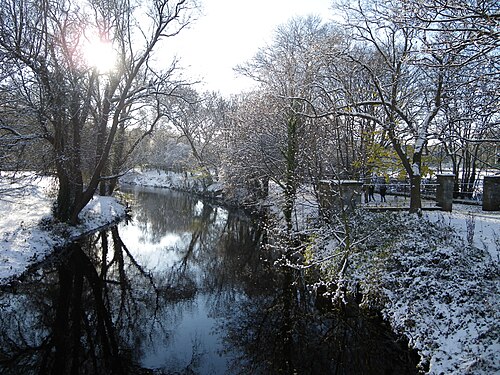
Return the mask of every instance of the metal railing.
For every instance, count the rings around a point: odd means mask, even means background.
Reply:
[[[482,202],[483,186],[483,178],[478,178],[472,185],[467,183],[459,183],[455,186],[454,199],[465,201],[469,201],[472,203],[478,203]],[[374,185],[374,192],[378,194],[380,193],[380,186],[385,185],[387,188],[387,195],[406,197],[410,197],[411,185],[408,181],[397,181],[381,182],[377,179],[373,182],[365,182],[364,187],[367,190],[369,185]],[[437,189],[439,185],[436,180],[428,179],[423,179],[421,185],[421,197],[428,199],[435,199]]]

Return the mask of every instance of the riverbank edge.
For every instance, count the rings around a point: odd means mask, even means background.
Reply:
[[[221,188],[213,188],[214,186],[221,187],[218,183],[211,185],[204,189],[198,187],[169,184],[145,184],[131,181],[120,182],[117,189],[119,192],[121,186],[145,188],[165,189],[189,194],[224,208],[235,210],[240,210],[250,217],[256,219],[262,218],[269,205],[255,203],[255,204],[242,203],[235,199],[228,199]]]
[[[74,226],[64,223],[55,223],[51,214],[42,213],[36,220],[19,220],[19,228],[11,228],[11,231],[2,233],[3,239],[0,243],[0,253],[3,257],[4,269],[6,265],[5,257],[12,256],[14,264],[10,265],[10,270],[1,274],[0,281],[0,287],[8,287],[22,280],[25,275],[56,256],[71,243],[117,224],[126,219],[128,213],[126,205],[120,202],[118,196],[108,197],[95,196],[82,211],[79,216],[80,224]],[[37,206],[51,207],[53,200],[45,196]],[[20,202],[14,202],[18,205],[24,204]]]

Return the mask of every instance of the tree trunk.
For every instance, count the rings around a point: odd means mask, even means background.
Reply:
[[[53,209],[53,214],[55,219],[61,222],[67,222],[71,215],[71,190],[68,178],[65,173],[62,172],[60,167],[57,167],[57,174],[59,186],[56,202]]]
[[[56,202],[53,209],[54,218],[58,221],[76,225],[78,221],[78,215],[79,211],[76,211],[82,198],[81,170],[75,170],[75,167],[71,161],[67,162],[64,161],[65,157],[57,157],[56,164],[56,169],[59,186]]]
[[[405,152],[395,135],[393,130],[388,130],[388,136],[408,175],[410,180],[410,206],[409,213],[419,213],[422,207],[421,200],[421,159],[422,155],[421,152],[414,152],[413,159],[413,163],[411,164]]]
[[[410,176],[410,210],[409,208],[410,213],[416,213],[420,212],[422,208],[421,197],[421,175],[419,174]]]
[[[285,178],[286,178],[285,185],[285,202],[283,211],[288,230],[291,231],[292,227],[292,216],[295,203],[297,187],[296,168],[296,159],[298,146],[297,145],[297,132],[299,119],[294,115],[292,113],[291,117],[287,121],[287,143],[285,155],[286,160],[285,161],[286,165]]]
[[[61,119],[54,125],[55,131],[53,146],[55,150],[56,158],[56,170],[59,183],[59,189],[55,207],[53,213],[56,220],[69,223],[73,225],[77,224],[79,211],[75,213],[76,207],[78,207],[82,199],[83,181],[81,166],[81,130],[83,119],[76,115],[66,122]],[[72,98],[70,108],[73,113],[77,113],[80,103],[77,97]]]
[[[418,152],[414,151],[412,163],[411,173],[409,173],[410,181],[410,213],[418,213],[422,210],[421,193],[421,172],[422,158],[423,146]]]

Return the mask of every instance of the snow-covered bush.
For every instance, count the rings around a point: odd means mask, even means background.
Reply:
[[[422,369],[433,373],[487,374],[499,369],[498,343],[493,332],[499,332],[499,308],[498,295],[499,265],[486,248],[475,246],[472,235],[468,233],[463,237],[442,221],[431,222],[405,213],[366,213],[353,217],[351,243],[357,243],[349,252],[348,266],[340,276],[339,270],[344,266],[341,260],[342,239],[331,229],[320,234],[312,262],[317,262],[321,271],[322,283],[330,285],[342,285],[354,293],[360,285],[363,296],[363,306],[380,310],[396,332],[407,337],[412,347],[418,349],[422,357]],[[474,232],[470,223],[465,231]],[[335,298],[339,293],[330,293]]]

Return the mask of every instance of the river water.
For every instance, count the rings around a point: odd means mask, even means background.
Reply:
[[[132,207],[132,219],[77,242],[62,250],[11,286],[2,287],[0,297],[0,374],[413,374],[417,358],[400,343],[376,315],[363,313],[356,305],[331,312],[316,309],[304,285],[307,276],[290,269],[280,269],[273,263],[274,255],[260,245],[267,238],[261,227],[240,212],[226,209],[186,194],[165,189],[123,188]]]

